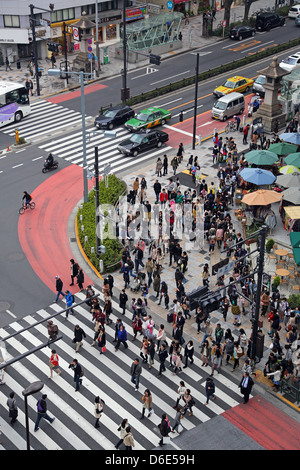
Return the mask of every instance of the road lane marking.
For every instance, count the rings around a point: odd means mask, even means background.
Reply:
[[[253,40],[253,37],[249,37],[251,38],[248,38],[244,40],[239,42],[240,44],[250,40]],[[222,47],[222,49],[225,49],[230,47],[233,46],[232,42],[226,46]]]
[[[16,165],[12,167],[13,169],[19,167],[23,165],[23,163]]]
[[[239,46],[235,47],[234,47],[228,50],[231,50],[235,52],[237,52],[247,48],[250,46],[257,44],[261,45],[261,43],[262,41],[255,40],[251,40],[253,41],[249,43],[244,43]]]
[[[164,107],[172,103],[182,100],[183,99],[182,97],[175,100],[171,101],[170,102],[158,105],[158,107]]]
[[[44,158],[44,156],[42,156],[38,157],[31,160],[34,161]]]
[[[173,77],[168,77],[152,83],[150,83],[150,85],[154,85],[161,82],[168,80],[171,80],[176,77],[190,72],[190,70],[187,70],[187,71],[171,76]]]
[[[241,53],[248,53],[250,51],[259,47],[263,47],[266,46],[266,45],[274,42],[274,40],[267,42],[263,44],[258,44],[260,45],[256,46],[244,51],[241,51]],[[270,47],[269,45],[268,47]]]
[[[183,130],[167,125],[162,126],[168,129],[173,130],[186,135],[193,137],[193,134]]]

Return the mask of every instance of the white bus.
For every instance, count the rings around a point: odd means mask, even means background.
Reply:
[[[22,84],[6,81],[0,81],[0,128],[10,123],[15,122],[20,122],[22,118],[30,114],[31,110],[30,105],[28,92],[26,88]]]

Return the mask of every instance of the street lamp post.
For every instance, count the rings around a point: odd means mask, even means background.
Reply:
[[[44,384],[44,383],[40,381],[36,381],[28,386],[27,388],[22,391],[25,401],[25,416],[26,432],[27,450],[30,450],[30,440],[29,425],[28,408],[28,404],[27,397],[34,394],[38,392],[43,388]]]
[[[196,67],[195,84],[195,88],[194,107],[194,111],[193,130],[193,141],[192,146],[193,150],[195,150],[196,134],[197,111],[198,91],[198,85],[199,65],[199,53],[197,53]],[[200,141],[199,144],[200,146]]]
[[[82,128],[82,138],[83,160],[83,174],[84,196],[84,203],[88,202],[88,190],[87,169],[86,146],[86,136],[85,113],[85,109],[84,86],[84,75],[90,76],[90,74],[82,71],[78,72],[71,71],[67,74],[74,75],[80,75],[81,93],[81,106]],[[55,76],[60,75],[60,70],[56,69],[48,69],[48,75]]]

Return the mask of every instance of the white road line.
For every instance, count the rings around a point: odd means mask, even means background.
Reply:
[[[158,107],[164,107],[175,102],[182,100],[184,98],[178,98],[178,99],[171,101],[170,102],[158,105]]]
[[[168,129],[173,130],[180,133],[190,136],[193,136],[193,134],[186,131],[184,131],[175,127],[170,126],[166,125],[162,126]]]
[[[17,168],[24,165],[23,164],[23,163],[16,165],[11,168],[15,169],[13,168]]]
[[[10,315],[15,318],[16,318],[18,317],[9,310],[6,310],[6,312]]]
[[[31,160],[34,161],[44,158],[44,156],[42,156],[38,157]]]
[[[267,42],[251,48],[247,49],[243,51],[240,51],[240,53],[247,53],[252,50],[257,48],[266,46],[266,45],[274,42],[274,40]]]
[[[175,77],[185,74],[190,72],[190,70],[187,70],[187,71],[171,76],[173,77],[168,77],[164,79],[162,79],[158,81],[151,83],[150,84],[150,85],[154,85],[158,83],[160,83],[164,81],[171,80]]]
[[[253,37],[249,37],[251,38],[248,38],[242,41],[238,41],[237,45],[238,44],[241,44],[250,40],[253,40]],[[228,48],[232,46],[234,46],[235,43],[233,43],[235,42],[231,43],[228,45],[221,48],[224,49]]]

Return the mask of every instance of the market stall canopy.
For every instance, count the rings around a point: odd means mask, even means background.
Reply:
[[[291,232],[290,234],[290,238],[291,244],[293,248],[300,248],[300,232]]]
[[[291,165],[287,165],[285,166],[280,168],[280,170],[279,170],[281,174],[290,174],[295,172],[300,174],[300,169],[299,169],[296,167]]]
[[[295,205],[300,205],[300,187],[296,188],[291,188],[287,189],[281,193],[282,195],[282,199],[286,201],[290,202]]]
[[[296,153],[291,154],[285,157],[284,160],[287,165],[291,165],[294,166],[298,168],[300,168],[300,152],[296,152]]]
[[[293,144],[300,145],[300,134],[298,133],[281,133],[283,134],[279,135],[279,138],[285,142],[287,142]]]
[[[246,194],[241,201],[241,202],[246,204],[249,205],[268,205],[272,203],[280,201],[282,197],[281,194],[271,190],[265,190],[261,189],[254,192]]]
[[[297,151],[297,146],[293,144],[285,142],[278,142],[280,143],[275,143],[270,145],[268,149],[269,151],[273,152],[277,155],[286,155],[294,153],[298,152]]]
[[[276,154],[267,150],[252,150],[245,155],[245,158],[248,163],[251,163],[259,166],[260,165],[272,165],[278,161],[278,158]]]
[[[284,174],[286,175],[281,175],[277,177],[276,184],[277,184],[286,188],[290,188],[292,187],[297,188],[295,187],[300,187],[300,174],[295,172],[294,173]]]
[[[300,265],[300,248],[293,248],[293,254],[295,262],[299,267]]]
[[[252,183],[256,185],[268,185],[273,183],[276,179],[276,178],[271,171],[264,170],[259,168],[244,168],[240,173],[241,177],[246,181]]]

